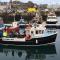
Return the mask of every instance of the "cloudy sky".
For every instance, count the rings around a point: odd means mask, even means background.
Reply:
[[[31,1],[38,4],[60,4],[60,0],[18,0],[24,2]],[[1,1],[6,1],[4,2],[9,1],[11,0],[9,0],[0,0]],[[13,1],[14,1],[15,0],[13,0]]]

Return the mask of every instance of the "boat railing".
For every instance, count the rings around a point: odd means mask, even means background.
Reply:
[[[47,32],[56,32],[56,29],[48,29]]]

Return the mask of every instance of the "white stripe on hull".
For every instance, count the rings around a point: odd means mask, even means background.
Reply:
[[[24,42],[26,41],[25,38],[7,38],[3,37],[2,40],[3,41],[13,41]]]

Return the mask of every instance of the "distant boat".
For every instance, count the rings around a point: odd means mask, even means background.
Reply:
[[[57,17],[55,13],[54,12],[50,12],[47,17],[47,21],[45,21],[49,24],[56,24],[57,22]]]

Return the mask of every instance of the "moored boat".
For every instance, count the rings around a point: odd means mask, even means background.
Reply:
[[[54,12],[50,12],[47,17],[47,21],[45,21],[49,24],[56,24],[57,22],[57,17],[55,13]]]
[[[20,30],[18,34],[12,37],[8,36],[9,37],[2,37],[1,41],[0,42],[1,43],[6,44],[10,44],[23,45],[37,45],[49,43],[55,42],[57,34],[58,33],[54,30],[47,30],[42,24],[38,24],[34,23],[36,24],[31,25],[33,26],[29,25],[26,27],[25,26],[21,28],[21,27],[19,28],[23,30]],[[21,24],[21,26],[22,26],[22,25]],[[24,29],[24,27],[25,27],[25,28]]]

